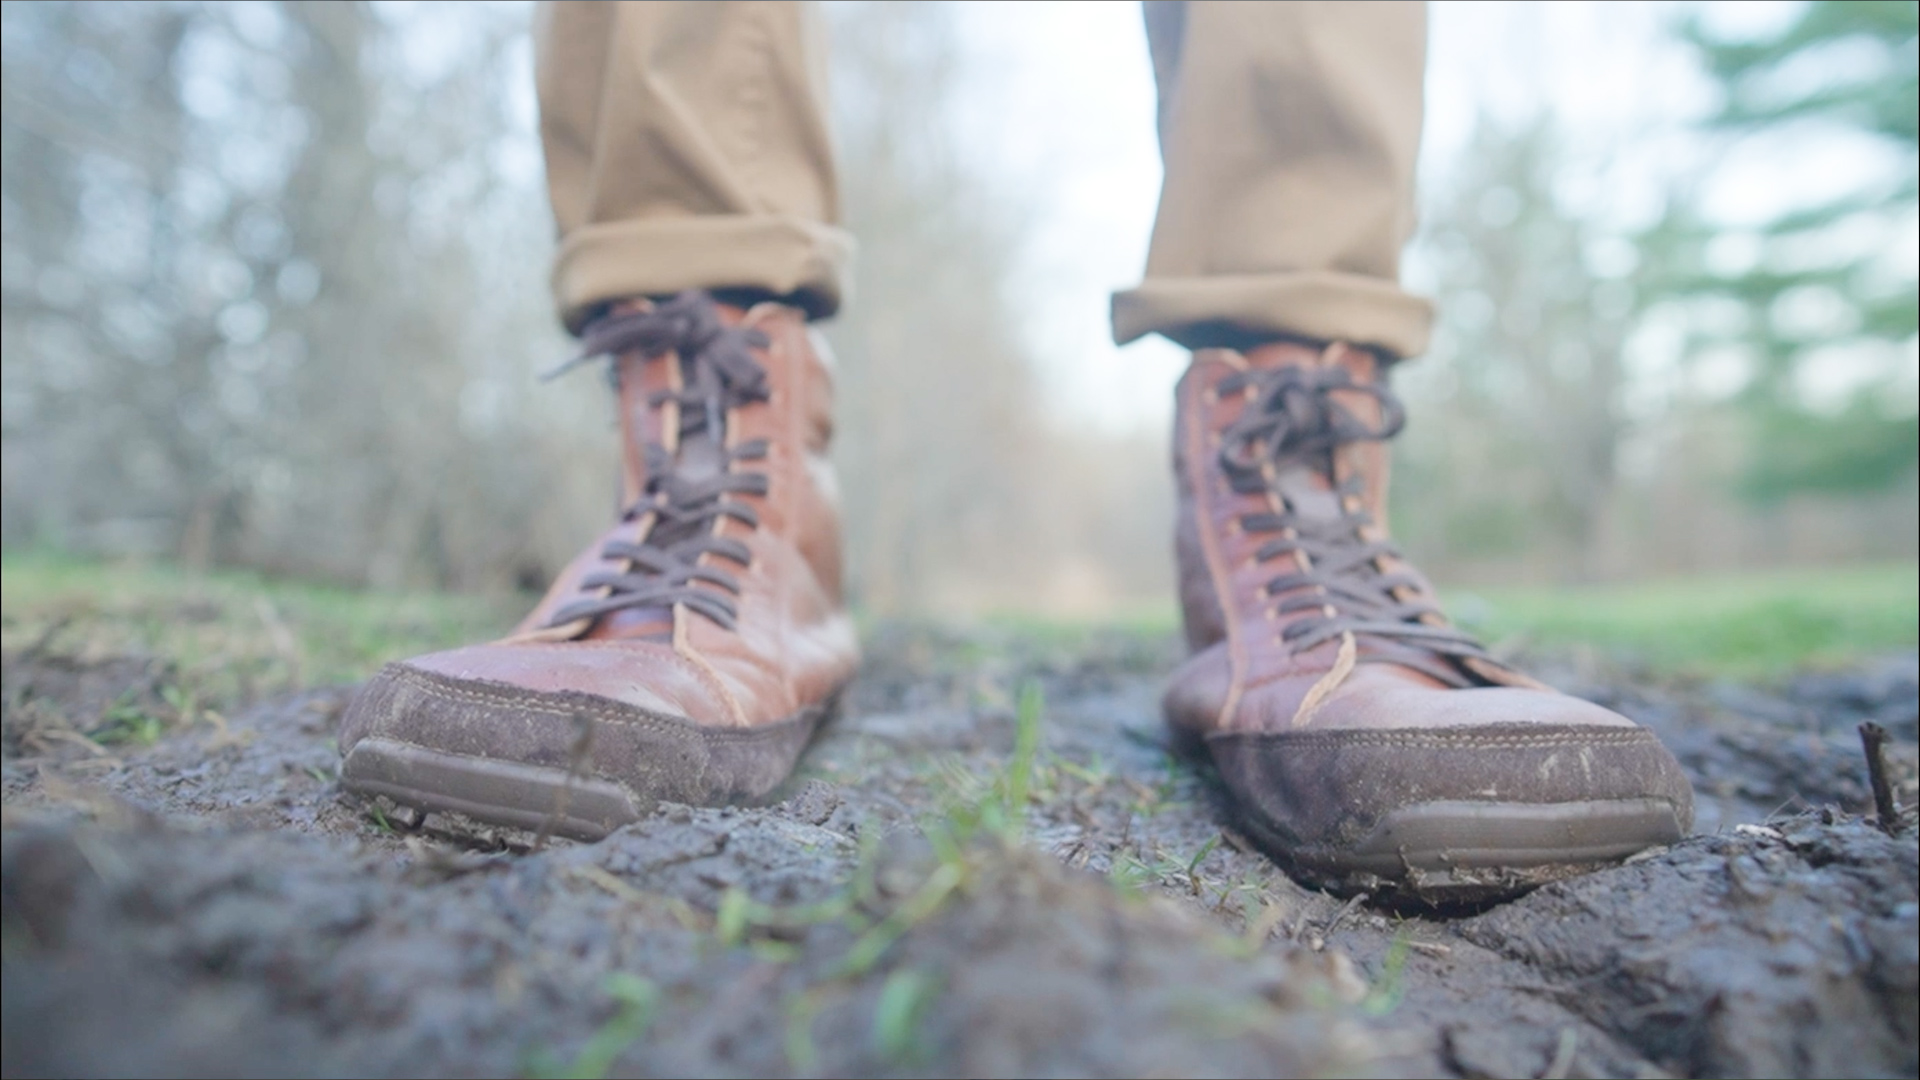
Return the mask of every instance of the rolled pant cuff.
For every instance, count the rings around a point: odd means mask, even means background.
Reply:
[[[1432,318],[1431,303],[1377,278],[1328,272],[1291,273],[1150,279],[1137,288],[1112,294],[1113,339],[1122,345],[1155,331],[1189,348],[1205,345],[1198,334],[1224,324],[1253,333],[1274,333],[1378,347],[1397,357],[1417,356],[1427,348]]]
[[[596,304],[643,295],[664,296],[690,289],[756,288],[789,297],[815,319],[830,316],[840,307],[853,249],[851,237],[841,229],[787,215],[731,215],[688,218],[617,221],[583,226],[566,236],[555,261],[551,283],[563,322],[575,333]]]

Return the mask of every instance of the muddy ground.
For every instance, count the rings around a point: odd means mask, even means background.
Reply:
[[[5,658],[4,1030],[0,1058],[7,1076],[115,1074],[929,1075],[1914,1076],[1920,998],[1919,846],[1910,812],[1895,836],[1875,827],[1856,724],[1871,719],[1893,731],[1892,778],[1905,806],[1915,802],[1916,657],[1747,685],[1681,683],[1539,657],[1534,670],[1649,723],[1677,750],[1702,796],[1696,837],[1477,914],[1392,911],[1298,887],[1234,833],[1208,770],[1168,755],[1156,698],[1176,645],[1129,637],[1058,644],[898,629],[877,634],[864,675],[778,805],[729,811],[668,806],[599,844],[579,845],[351,800],[337,788],[331,733],[348,687],[269,699],[225,719],[166,701],[166,671],[138,658],[80,660],[42,649]]]

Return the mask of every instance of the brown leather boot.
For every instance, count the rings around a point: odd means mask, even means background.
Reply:
[[[342,721],[343,786],[424,809],[454,811],[487,821],[592,840],[647,813],[658,800],[705,804],[760,798],[782,781],[859,663],[855,630],[842,602],[837,497],[827,451],[831,428],[831,376],[798,310],[768,302],[742,312],[697,292],[665,302],[624,304],[587,328],[582,357],[613,356],[625,439],[626,509],[620,522],[562,572],[542,601],[509,638],[387,665],[359,694]]]
[[[1692,791],[1678,764],[1651,733],[1612,711],[1556,692],[1502,664],[1440,614],[1428,582],[1399,556],[1383,528],[1389,439],[1404,419],[1374,354],[1347,346],[1274,343],[1249,351],[1198,351],[1177,392],[1178,563],[1190,658],[1174,675],[1163,704],[1174,730],[1209,748],[1248,832],[1307,881],[1340,889],[1394,893],[1431,902],[1484,900],[1590,869],[1680,838],[1691,825]]]

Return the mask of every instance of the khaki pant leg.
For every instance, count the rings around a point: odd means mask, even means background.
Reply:
[[[1143,283],[1113,296],[1113,335],[1121,344],[1155,331],[1192,347],[1235,335],[1277,333],[1379,346],[1401,357],[1425,351],[1431,306],[1398,285],[1400,251],[1414,225],[1413,180],[1421,125],[1426,16],[1422,2],[1249,2],[1245,0],[1148,0],[1146,18],[1161,99],[1160,117],[1165,179]]]
[[[694,288],[754,288],[790,296],[817,317],[833,313],[839,303],[852,244],[838,225],[837,185],[825,115],[824,27],[811,3],[738,0],[723,3],[557,0],[540,5],[535,34],[541,132],[560,244],[551,282],[562,317],[573,330],[597,303],[638,295],[663,295]]]

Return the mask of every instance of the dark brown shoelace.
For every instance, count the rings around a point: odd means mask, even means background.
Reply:
[[[1360,476],[1337,481],[1334,465],[1336,451],[1348,442],[1390,440],[1405,425],[1404,407],[1384,384],[1355,382],[1346,368],[1285,366],[1234,372],[1215,388],[1222,397],[1254,391],[1244,414],[1224,431],[1218,460],[1236,493],[1276,496],[1281,510],[1242,515],[1240,524],[1249,535],[1278,534],[1255,551],[1261,563],[1289,554],[1303,554],[1308,568],[1274,577],[1265,585],[1279,615],[1301,614],[1282,628],[1281,639],[1296,653],[1345,634],[1402,643],[1434,654],[1492,660],[1470,635],[1445,623],[1437,607],[1423,599],[1401,599],[1396,590],[1422,597],[1420,581],[1410,573],[1382,571],[1379,560],[1401,558],[1397,547],[1384,540],[1368,540],[1362,530],[1374,523],[1366,509],[1348,509],[1364,493]],[[1380,406],[1380,424],[1371,427],[1334,399],[1336,391],[1370,395]],[[1328,482],[1332,490],[1282,490],[1284,472],[1304,466]],[[1415,665],[1455,684],[1463,678],[1459,671],[1415,661]]]
[[[646,476],[638,499],[623,510],[623,520],[635,521],[652,514],[653,524],[639,540],[612,540],[602,547],[602,557],[626,564],[626,570],[591,572],[579,582],[582,593],[604,589],[600,595],[586,595],[557,609],[547,626],[556,627],[626,609],[669,609],[680,603],[731,630],[736,625],[739,582],[733,574],[699,560],[708,553],[744,567],[752,556],[740,540],[713,535],[717,519],[728,516],[757,528],[760,519],[752,507],[729,496],[736,494],[765,495],[769,480],[764,473],[735,470],[739,462],[765,459],[769,444],[762,438],[727,447],[726,418],[730,409],[769,398],[767,373],[750,352],[769,343],[760,331],[724,325],[712,297],[702,292],[684,292],[647,310],[604,315],[586,326],[580,354],[548,375],[552,377],[592,359],[638,351],[650,363],[672,353],[681,365],[682,389],[653,393],[648,406],[678,405],[677,446],[671,451],[656,442],[644,447]]]

